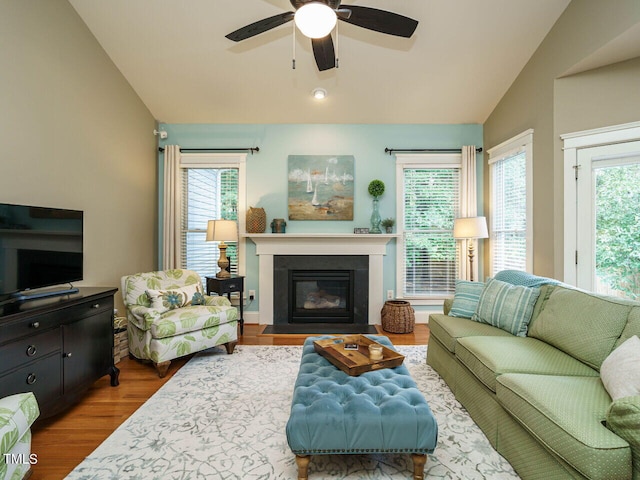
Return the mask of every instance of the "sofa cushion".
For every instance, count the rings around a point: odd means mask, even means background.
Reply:
[[[528,325],[532,315],[533,309],[540,292],[539,288],[532,288],[514,285],[494,279],[489,279],[486,284],[480,296],[478,306],[471,320],[483,322],[500,328],[514,335],[526,336]]]
[[[630,396],[614,401],[608,409],[606,416],[606,423],[608,428],[628,442],[632,452],[632,461],[635,480],[640,479],[640,396]]]
[[[529,373],[555,375],[581,375],[598,377],[598,372],[594,370],[559,350],[541,341],[531,338],[511,336],[507,337],[468,337],[458,339],[455,355],[478,379],[491,390],[495,392],[497,378],[501,375],[507,373]]]
[[[475,312],[482,292],[484,288],[484,283],[461,280],[456,280],[455,285],[455,292],[451,308],[449,312],[450,316],[466,318],[471,318]]]
[[[603,383],[608,393],[614,401],[627,396],[636,396],[640,395],[640,339],[634,335],[617,348],[603,361],[600,371],[600,375]]]
[[[602,362],[612,350],[614,345],[624,328],[632,305],[627,301],[597,295],[579,290],[556,286],[551,294],[539,316],[530,325],[528,335],[541,340],[554,346],[598,370]]]
[[[627,442],[607,429],[603,424],[610,400],[598,377],[532,375],[528,374],[505,374],[498,378],[496,393],[497,399],[510,414],[544,446],[587,478],[595,480],[631,479],[631,450]]]
[[[150,328],[153,338],[159,339],[166,338],[181,334],[198,331],[207,328],[227,323],[238,319],[238,312],[236,308],[232,306],[191,306],[183,308],[171,310],[161,315],[160,319],[152,323]]]
[[[473,321],[469,319],[438,314],[430,314],[429,321],[430,335],[438,339],[442,345],[451,352],[455,352],[457,339],[471,336],[498,336],[503,337],[512,336],[507,332],[494,326]]]

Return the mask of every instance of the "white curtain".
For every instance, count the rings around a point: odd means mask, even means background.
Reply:
[[[477,187],[476,164],[476,146],[462,146],[462,153],[461,184],[462,187],[460,211],[460,217],[477,217]],[[475,242],[474,246],[476,247],[473,266],[473,278],[479,281],[478,274],[478,265],[479,259],[477,253],[477,240],[461,240],[461,252],[462,256],[460,278],[466,280],[471,279],[471,273],[467,254],[469,242]]]
[[[164,153],[164,191],[163,214],[163,270],[181,268],[181,190],[180,167],[180,147],[176,145],[166,145]]]

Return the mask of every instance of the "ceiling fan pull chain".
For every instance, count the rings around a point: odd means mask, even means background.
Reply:
[[[296,70],[295,69],[296,67],[295,62],[296,64],[295,55],[296,33],[296,27],[295,22],[292,22],[293,28],[293,33],[292,38],[293,36],[292,51],[292,69]]]
[[[335,69],[339,68],[339,22],[337,22],[335,28],[336,45],[335,54]]]

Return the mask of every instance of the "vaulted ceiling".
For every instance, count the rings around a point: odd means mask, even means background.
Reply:
[[[569,0],[347,0],[345,4],[362,5],[391,11],[419,20],[417,30],[410,39],[389,36],[342,22],[334,36],[340,68],[318,72],[309,40],[298,32],[294,39],[292,22],[238,43],[228,40],[225,35],[245,25],[293,9],[288,0],[69,0],[87,26],[157,120],[168,123],[483,123],[522,69],[568,4]],[[317,86],[326,89],[329,95],[322,101],[313,100],[311,93]],[[296,68],[292,69],[294,45]]]

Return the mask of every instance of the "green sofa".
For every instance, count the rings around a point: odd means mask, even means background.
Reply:
[[[518,277],[522,285],[534,286],[539,290],[525,334],[519,336],[487,323],[449,315],[453,298],[445,302],[444,314],[431,314],[427,363],[440,374],[497,451],[507,459],[523,479],[640,479],[640,395],[613,401],[600,378],[600,367],[605,358],[626,340],[640,333],[640,303],[598,295],[572,288],[553,280],[524,274]],[[617,430],[620,417],[626,429]]]

